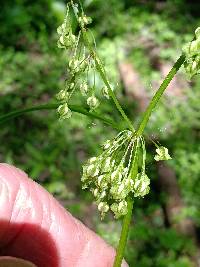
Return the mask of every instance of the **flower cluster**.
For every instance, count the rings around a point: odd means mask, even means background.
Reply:
[[[67,77],[65,88],[60,91],[56,96],[57,99],[63,103],[58,107],[58,112],[61,119],[71,118],[72,113],[68,105],[71,98],[78,89],[83,96],[87,98],[86,102],[90,109],[93,110],[97,108],[100,104],[98,99],[96,95],[95,77],[96,73],[96,67],[95,63],[98,59],[96,56],[88,52],[86,47],[84,41],[82,30],[86,30],[86,26],[92,21],[91,18],[87,17],[83,12],[79,12],[78,6],[72,5],[72,9],[80,27],[80,30],[77,35],[73,34],[70,15],[70,4],[68,4],[67,9],[66,16],[62,25],[58,27],[57,32],[59,37],[58,40],[58,47],[67,50],[69,53],[70,58],[67,69],[68,73],[68,79]],[[109,99],[107,88],[102,88],[102,95]],[[93,77],[91,82],[91,76]]]
[[[183,52],[185,55],[186,59],[184,63],[184,65],[186,72],[190,75],[188,76],[192,77],[195,75],[200,73],[200,27],[198,27],[195,32],[195,36],[194,40],[186,44],[183,48]]]
[[[127,213],[127,197],[131,192],[134,197],[142,197],[148,194],[150,181],[145,172],[145,162],[146,154],[144,140],[142,137],[134,137],[132,131],[126,130],[121,132],[112,140],[107,140],[103,146],[103,152],[97,157],[91,157],[83,167],[83,174],[81,179],[84,189],[89,188],[94,196],[102,217],[110,210],[114,213],[115,218],[119,218]],[[136,175],[133,172],[133,168],[137,162],[139,153],[142,148],[143,160],[141,172]]]

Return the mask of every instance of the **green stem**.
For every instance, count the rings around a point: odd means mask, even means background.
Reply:
[[[114,263],[113,267],[121,267],[122,259],[123,261],[124,253],[128,237],[130,223],[131,223],[132,216],[133,202],[133,198],[129,197],[127,201],[127,205],[128,210],[127,214],[124,216],[122,226],[121,234],[118,246]]]
[[[149,105],[144,113],[142,120],[139,127],[137,131],[137,136],[138,136],[142,135],[145,128],[148,122],[150,117],[153,110],[156,106],[162,95],[177,72],[180,68],[182,64],[183,64],[185,60],[185,56],[183,55],[181,55],[176,62],[158,89],[149,104]]]
[[[133,204],[134,201],[132,196],[129,195],[127,198],[127,207],[128,211],[126,215],[124,216],[123,220],[121,233],[120,238],[117,249],[114,263],[113,267],[121,267],[122,262],[124,255],[126,245],[128,237],[129,229],[131,221],[132,216]],[[138,163],[137,165],[138,157],[138,141],[135,145],[135,150],[133,160],[132,167],[130,172],[133,179],[133,181],[138,172]]]
[[[93,48],[88,38],[86,29],[80,25],[84,41],[89,50],[95,61],[96,67],[102,79],[108,90],[109,94],[117,108],[120,113],[126,122],[128,127],[131,131],[135,132],[133,125],[125,113],[115,95],[114,92],[113,92],[108,80],[107,79],[105,70],[103,65],[100,60],[97,56],[96,52]]]
[[[174,65],[157,91],[151,101],[144,114],[140,125],[136,133],[136,137],[142,135],[145,128],[147,124],[151,114],[153,110],[157,104],[165,90],[185,60],[185,56],[181,55]],[[121,267],[121,265],[127,241],[130,223],[131,222],[133,203],[133,198],[132,200],[130,196],[128,199],[128,213],[124,216],[121,233],[116,255],[113,267]],[[137,175],[137,167],[135,163],[135,168],[133,165],[132,176]]]
[[[58,108],[58,106],[62,103],[58,103],[54,104],[47,104],[39,105],[28,108],[16,110],[6,114],[0,116],[0,124],[2,124],[6,122],[7,121],[22,115],[26,113],[42,110],[50,110]],[[69,108],[73,111],[87,116],[93,118],[100,120],[106,124],[107,124],[118,130],[122,130],[122,128],[117,124],[110,119],[106,118],[101,115],[95,113],[90,112],[86,109],[75,105],[70,105]]]

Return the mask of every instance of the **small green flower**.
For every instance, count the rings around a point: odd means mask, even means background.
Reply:
[[[93,21],[92,20],[89,16],[88,18],[84,13],[82,16],[78,18],[78,21],[83,28],[86,24],[87,25],[89,24]]]
[[[115,163],[115,159],[114,161],[111,157],[107,157],[106,159],[102,161],[102,165],[101,168],[102,172],[105,172],[106,173],[111,171]]]
[[[76,36],[71,33],[69,35],[65,35],[63,34],[59,37],[58,44],[58,48],[69,48],[74,46],[76,42]]]
[[[64,100],[68,101],[69,95],[69,93],[65,90],[61,90],[56,96],[57,99],[60,100]]]
[[[102,146],[104,150],[105,150],[111,147],[112,144],[110,140],[107,140],[107,142],[106,140]]]
[[[120,218],[122,216],[126,215],[128,210],[127,207],[127,202],[124,200],[120,201],[118,204],[117,202],[112,204],[110,208],[113,212],[116,219]]]
[[[73,59],[69,61],[69,69],[74,72],[79,72],[80,68],[80,63],[78,59]]]
[[[91,110],[92,110],[96,109],[99,105],[100,104],[98,99],[93,95],[87,99],[87,103]]]
[[[102,219],[103,218],[104,218],[106,211],[107,213],[109,209],[109,205],[105,202],[100,202],[98,205],[98,210],[100,211]]]
[[[63,120],[71,117],[72,115],[72,113],[70,109],[69,108],[67,103],[60,105],[57,110],[58,114],[59,113],[61,121],[62,120]]]
[[[102,86],[101,92],[102,90],[102,95],[108,99],[110,98],[109,94],[108,89],[105,85],[103,88]]]
[[[147,194],[148,194],[150,189],[149,184],[150,184],[150,180],[146,174],[144,173],[139,173],[136,178],[134,182],[134,196],[137,197],[143,197]]]
[[[169,160],[172,159],[170,155],[168,153],[168,149],[165,147],[161,146],[156,149],[157,155],[155,155],[154,159],[157,161],[165,160]]]
[[[200,73],[200,27],[198,27],[195,31],[195,39],[184,46],[182,50],[186,58],[184,64],[184,68],[185,66],[186,73],[188,73],[190,77],[194,77],[193,76]]]
[[[88,94],[89,90],[88,84],[86,82],[82,82],[84,83],[81,83],[80,88],[80,90],[83,96],[86,96]]]
[[[121,168],[118,167],[118,168],[114,170],[111,174],[110,178],[111,182],[116,183],[122,182],[121,181],[122,177],[122,172]]]
[[[94,177],[98,175],[99,173],[99,169],[97,165],[96,164],[93,164],[89,165],[86,171],[88,176]]]
[[[112,195],[112,198],[116,200],[121,199],[125,199],[128,195],[133,189],[134,181],[130,179],[127,179],[126,177],[120,182],[112,185],[112,186],[110,190],[110,194]]]

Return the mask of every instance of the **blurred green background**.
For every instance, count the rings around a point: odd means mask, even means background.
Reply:
[[[200,198],[200,166],[199,162],[200,150],[200,76],[189,81],[182,68],[152,116],[145,133],[148,144],[148,175],[151,179],[151,192],[146,198],[137,200],[134,204],[133,219],[126,251],[126,258],[130,266],[145,267],[188,267],[199,266]],[[98,50],[105,63],[108,74],[116,89],[116,93],[131,120],[137,125],[143,110],[164,76],[180,54],[183,44],[193,38],[194,29],[200,25],[200,4],[196,1],[172,0],[167,1],[121,0],[85,0],[83,3],[86,13],[93,18],[91,29],[96,39]],[[0,126],[0,162],[7,162],[25,170],[32,178],[41,184],[50,192],[75,216],[97,232],[113,246],[117,246],[120,230],[120,221],[115,221],[111,214],[102,222],[89,192],[81,190],[80,177],[82,163],[89,157],[99,153],[101,143],[116,134],[115,130],[82,115],[74,114],[70,120],[59,122],[55,110],[30,113],[17,118]],[[65,3],[52,0],[8,0],[1,2],[0,23],[0,114],[5,114],[13,110],[39,104],[43,104],[54,100],[54,96],[63,86],[66,73],[67,57],[56,45],[57,39],[56,29],[62,22],[65,11]],[[165,164],[155,164],[153,157],[155,149],[149,139],[155,139],[168,148],[173,159]],[[98,113],[111,115],[117,122],[119,115],[113,109],[113,104],[108,100],[102,100]],[[82,104],[81,99],[76,102]]]

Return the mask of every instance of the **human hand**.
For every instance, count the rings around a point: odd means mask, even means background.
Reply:
[[[26,174],[20,170],[7,164],[0,164],[0,256],[11,256],[21,258],[29,261],[41,267],[112,267],[115,254],[115,250],[108,245],[99,237],[76,219],[59,204],[48,192],[35,182],[28,178]],[[128,267],[127,263],[123,262],[122,267]]]

